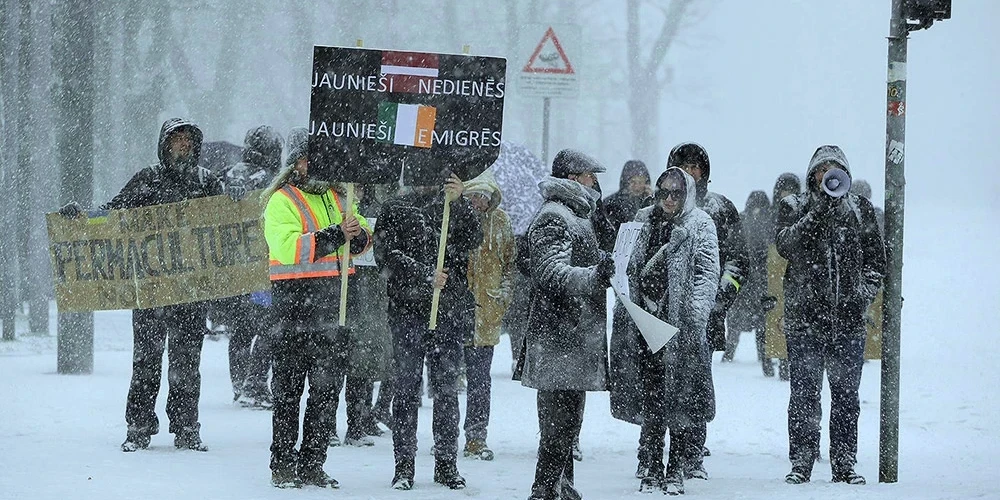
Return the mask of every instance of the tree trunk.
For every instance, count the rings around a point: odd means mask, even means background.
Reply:
[[[56,129],[56,148],[61,174],[61,203],[76,201],[86,206],[91,206],[93,195],[93,155],[95,90],[94,86],[95,0],[66,0],[57,6],[53,16],[53,28],[56,34],[53,46],[54,74],[54,95],[59,117]],[[59,313],[58,324],[57,372],[63,374],[91,373],[93,369],[93,313]]]
[[[17,150],[17,110],[15,106],[18,80],[16,70],[18,38],[14,36],[18,32],[18,14],[14,1],[0,0],[0,188],[5,193],[14,193],[13,175],[16,168],[16,156],[10,152]],[[2,322],[2,340],[15,340],[15,305],[17,298],[16,288],[17,246],[14,235],[11,231],[0,232],[0,322]],[[16,227],[11,196],[0,197],[0,223],[7,228]]]
[[[38,181],[37,170],[47,163],[44,157],[48,144],[42,142],[42,131],[46,130],[47,87],[36,84],[35,78],[47,78],[47,72],[41,57],[36,50],[42,37],[42,32],[48,25],[44,20],[42,9],[35,10],[29,0],[20,0],[20,37],[18,63],[18,94],[17,98],[18,120],[18,156],[15,180],[16,205],[15,209],[19,247],[18,254],[20,262],[20,301],[27,300],[29,307],[29,333],[41,335],[48,335],[48,304],[49,280],[45,274],[48,269],[48,254],[42,213],[38,194],[43,188]]]

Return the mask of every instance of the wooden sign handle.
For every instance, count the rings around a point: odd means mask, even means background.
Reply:
[[[437,262],[436,268],[437,272],[443,272],[448,230],[450,215],[450,202],[446,196],[445,201],[439,243]],[[430,331],[436,330],[439,304],[441,289],[434,288],[429,326]]]
[[[339,326],[346,326],[347,300],[350,263],[350,252],[351,242],[347,240],[340,263],[341,285],[340,298],[339,321]],[[348,214],[353,215],[353,209],[355,193],[355,183],[347,183],[347,199],[342,216],[342,222],[347,218]]]

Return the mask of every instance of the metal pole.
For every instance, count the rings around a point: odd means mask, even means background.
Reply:
[[[907,45],[908,29],[903,10],[903,0],[892,0],[892,10],[888,43],[888,57],[885,183],[885,226],[887,261],[887,270],[884,282],[884,308],[881,362],[880,439],[879,456],[879,481],[889,483],[898,482],[900,338],[902,297],[903,234],[905,187],[904,165],[905,155],[905,105]]]
[[[549,133],[550,111],[550,97],[543,97],[543,117],[542,140],[542,164],[548,166],[549,162]]]

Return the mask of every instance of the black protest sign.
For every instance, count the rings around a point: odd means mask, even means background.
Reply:
[[[314,50],[310,121],[309,161],[310,175],[325,180],[362,183],[392,183],[398,181],[401,170],[406,185],[439,185],[453,172],[465,181],[475,177],[497,160],[500,150],[505,84],[506,59],[494,57],[408,52],[354,48],[315,46]]]
[[[238,295],[269,288],[268,257],[261,224],[258,197],[252,195],[237,203],[226,196],[200,198],[182,202],[109,212],[85,219],[69,219],[57,213],[46,214],[56,299],[59,310],[65,312],[158,307]]]

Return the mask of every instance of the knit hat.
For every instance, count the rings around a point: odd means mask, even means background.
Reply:
[[[299,159],[308,155],[309,133],[305,127],[294,127],[289,131],[287,140],[285,166],[293,165]]]
[[[553,160],[551,172],[552,177],[563,178],[568,178],[569,175],[578,175],[586,172],[597,173],[603,173],[607,170],[599,161],[581,152],[571,149],[564,149],[557,154]]]
[[[246,133],[242,155],[242,162],[262,168],[275,173],[281,167],[281,153],[283,140],[280,134],[273,128],[267,125],[261,125],[251,129]]]

